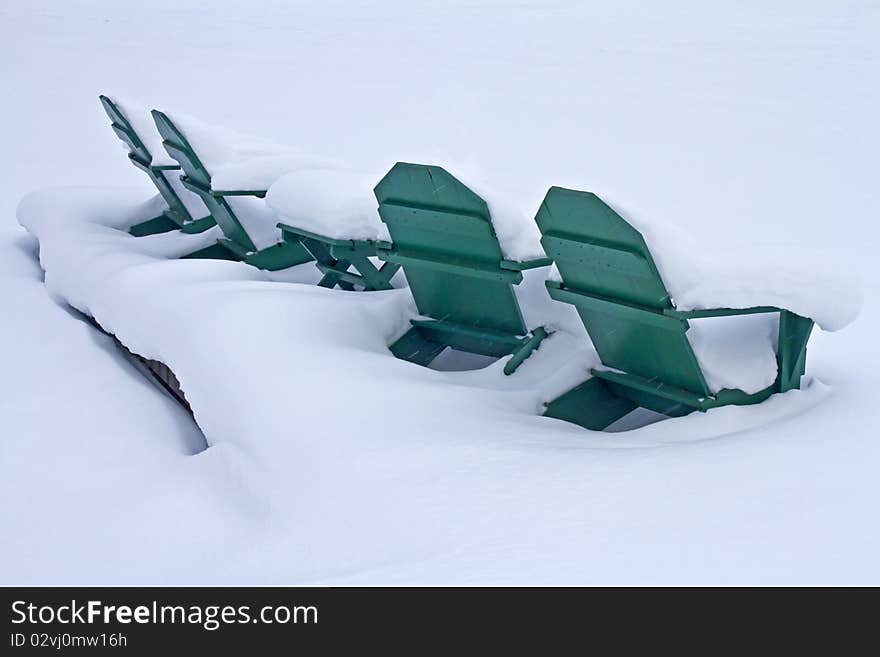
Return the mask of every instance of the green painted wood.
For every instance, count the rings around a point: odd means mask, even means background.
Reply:
[[[158,166],[152,164],[153,155],[148,149],[123,112],[109,97],[102,95],[98,97],[111,122],[111,126],[115,133],[129,148],[129,160],[138,168],[146,173],[167,205],[166,217],[169,222],[158,222],[151,220],[132,226],[129,231],[133,236],[140,236],[180,229],[189,228],[188,232],[199,232],[213,226],[214,222],[211,216],[195,219],[191,215],[175,190],[166,177],[172,171],[180,167],[166,165]],[[161,223],[165,230],[156,231]]]
[[[152,114],[158,130],[163,139],[163,144],[169,155],[179,163],[184,174],[181,180],[186,188],[200,197],[227,238],[239,245],[248,252],[255,252],[257,249],[232,209],[222,196],[214,196],[211,192],[211,176],[182,132],[166,114],[153,109]]]
[[[333,238],[306,230],[281,222],[276,225],[282,232],[285,239],[295,241],[304,238],[310,239],[321,244],[328,249],[333,246],[352,247],[356,244],[354,240]]]
[[[301,244],[315,262],[317,267],[324,275],[318,285],[327,288],[339,287],[346,290],[361,289],[365,291],[392,290],[391,279],[401,265],[386,262],[378,269],[369,259],[376,256],[379,246],[378,242],[367,240],[343,240],[327,237],[282,223],[277,226],[281,229],[284,241]]]
[[[549,280],[544,283],[552,299],[581,307],[616,316],[625,321],[640,322],[662,330],[680,332],[688,325],[681,319],[663,313],[659,313],[649,308],[602,297],[577,290],[573,290],[558,281]]]
[[[499,331],[446,321],[436,320],[412,320],[412,325],[422,330],[423,334],[433,341],[443,343],[456,349],[493,356],[501,356],[509,354],[518,349],[525,342],[523,337]]]
[[[594,194],[554,187],[548,191],[535,219],[542,233],[542,243],[547,253],[556,264],[567,287],[602,296],[661,310],[672,307],[670,297],[641,234]],[[581,252],[573,251],[572,244],[581,244]]]
[[[111,127],[117,135],[128,147],[131,154],[144,162],[149,163],[152,161],[152,155],[123,112],[110,98],[104,95],[100,95],[99,99],[106,113],[111,121]]]
[[[197,234],[205,231],[216,225],[216,223],[211,215],[185,224],[179,229],[186,234]]]
[[[593,194],[553,187],[548,192],[535,218],[542,233],[542,243],[549,256],[554,260],[564,282],[564,288],[548,289],[555,298],[572,303],[578,312],[602,361],[606,366],[650,379],[656,379],[699,395],[708,395],[709,389],[686,335],[689,326],[686,321],[664,315],[663,311],[673,308],[668,293],[641,234]]]
[[[397,163],[375,187],[381,220],[386,223],[394,245],[394,253],[384,257],[390,260],[396,256],[403,268],[419,311],[422,315],[459,324],[489,328],[520,335],[527,332],[512,287],[512,279],[504,279],[505,270],[500,267],[503,257],[485,201],[440,167],[402,163]],[[492,270],[500,274],[498,282],[486,280],[484,275]]]
[[[778,391],[783,392],[800,388],[800,381],[805,372],[807,344],[814,325],[813,320],[798,315],[789,311],[781,311],[780,316],[779,334],[777,351],[778,373]]]
[[[495,357],[511,356],[504,368],[504,374],[510,375],[537,349],[548,333],[542,326],[524,336],[517,336],[506,333],[443,321],[442,320],[411,320],[412,328],[404,336],[391,345],[390,349],[395,356],[422,365],[427,365],[447,347],[461,351]]]
[[[222,197],[217,197],[210,193],[209,188],[192,180],[187,175],[180,179],[185,188],[199,195],[227,238],[241,247],[246,253],[254,253],[258,250],[227,201]]]
[[[603,430],[635,409],[639,405],[627,397],[615,394],[610,386],[600,378],[591,378],[548,403],[544,415],[576,424],[588,429],[596,431]]]
[[[536,217],[544,247],[560,271],[563,282],[547,281],[547,289],[552,298],[575,306],[604,365],[619,371],[593,370],[593,379],[602,379],[605,389],[597,384],[580,393],[581,385],[550,403],[545,414],[556,417],[563,413],[567,419],[583,426],[602,426],[606,412],[613,416],[621,398],[639,406],[672,416],[732,404],[742,405],[762,402],[774,392],[798,387],[805,367],[806,347],[813,321],[774,307],[728,308],[676,311],[642,235],[594,194],[554,187],[549,190]],[[711,395],[686,335],[689,318],[752,314],[780,312],[780,334],[777,354],[779,373],[775,384],[752,395],[739,390],[723,390]],[[611,411],[601,408],[606,403]]]
[[[391,249],[378,249],[378,256],[387,262],[402,266],[420,314],[431,319],[429,323],[414,323],[414,328],[390,348],[394,354],[424,364],[428,355],[437,356],[437,344],[475,353],[498,356],[511,354],[522,348],[528,333],[513,289],[522,279],[522,269],[547,263],[515,263],[504,258],[485,201],[441,167],[398,162],[375,187],[381,220],[387,225],[393,244]],[[511,373],[543,338],[537,339],[505,369]]]
[[[537,327],[528,338],[523,341],[519,347],[512,353],[511,357],[504,367],[504,373],[508,375],[513,373],[534,351],[538,349],[542,341],[547,337],[548,333],[544,327]]]
[[[154,109],[152,114],[168,154],[179,163],[184,174],[180,179],[185,188],[199,195],[227,239],[235,245],[235,250],[244,262],[261,269],[274,271],[309,262],[313,256],[297,241],[287,241],[279,236],[279,242],[262,250],[258,249],[228,201],[227,196],[255,196],[261,198],[266,195],[266,190],[212,190],[210,173],[183,133],[167,115]]]
[[[383,260],[404,266],[406,272],[411,269],[418,271],[422,270],[459,275],[472,278],[503,282],[515,285],[522,281],[522,275],[520,271],[506,270],[476,261],[444,255],[439,255],[400,249],[392,251],[379,251],[378,256]]]
[[[256,252],[248,252],[243,259],[246,263],[259,269],[270,271],[277,271],[309,262],[313,259],[299,243],[281,242]]]
[[[129,228],[129,234],[135,237],[140,237],[150,235],[165,233],[178,228],[178,224],[170,218],[167,214],[163,214],[151,219],[137,224]]]
[[[686,390],[656,379],[649,379],[632,374],[593,369],[591,372],[593,376],[628,388],[633,389],[672,401],[676,403],[688,406],[696,410],[705,410],[714,399],[712,395],[702,395]]]
[[[548,266],[552,265],[552,261],[548,256],[525,261],[502,260],[500,264],[500,268],[512,271],[523,271],[536,268]]]
[[[217,197],[238,196],[251,196],[263,199],[267,194],[267,190],[214,190],[212,189],[210,193]]]
[[[740,309],[730,308],[704,309],[699,309],[687,311],[682,311],[671,309],[666,309],[662,312],[667,316],[683,319],[689,319],[719,317],[780,312],[779,308],[767,306],[752,307]]]
[[[202,259],[221,260],[240,261],[241,259],[236,253],[230,250],[221,243],[217,242],[213,244],[181,257],[184,259]]]
[[[423,366],[427,366],[442,352],[447,348],[447,344],[430,341],[418,327],[413,327],[400,338],[391,344],[389,348],[392,354],[397,358]]]

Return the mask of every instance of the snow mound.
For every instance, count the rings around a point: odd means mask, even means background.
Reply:
[[[311,155],[264,139],[206,123],[183,113],[166,113],[181,130],[212,177],[212,188],[216,190],[265,190],[286,172],[323,168],[336,168],[344,165],[337,160]]]
[[[677,309],[688,310],[766,306],[778,307],[812,319],[825,331],[837,331],[852,323],[859,314],[863,301],[862,285],[857,276],[840,268],[829,269],[825,255],[820,251],[787,245],[741,247],[720,252],[714,247],[698,243],[689,233],[669,223],[645,219],[609,203],[623,217],[641,232]]]
[[[812,319],[825,331],[837,331],[851,324],[859,315],[863,302],[863,290],[860,280],[851,272],[840,270],[829,271],[825,265],[821,253],[806,249],[757,247],[748,249],[738,249],[698,259],[694,270],[700,273],[699,279],[691,275],[682,278],[686,284],[673,284],[670,289],[679,310],[688,310],[717,307],[745,308],[753,306],[775,306]]]
[[[240,396],[271,394],[254,383],[262,379],[274,391],[291,384],[279,370],[279,348],[290,349],[289,339],[302,345],[319,371],[334,371],[334,361],[355,385],[375,386],[394,398],[416,378],[434,382],[440,373],[391,358],[385,345],[402,332],[414,310],[409,290],[349,294],[314,287],[318,270],[310,263],[289,270],[283,282],[273,282],[271,275],[236,262],[173,259],[210,243],[217,237],[217,228],[200,235],[165,234],[136,239],[117,229],[155,211],[159,198],[124,208],[119,191],[63,189],[31,194],[18,207],[19,222],[40,239],[47,283],[56,295],[92,316],[136,353],[165,362],[176,372],[206,433],[239,422],[242,416],[234,407],[261,406]],[[556,331],[514,376],[506,377],[500,372],[506,357],[480,371],[443,373],[464,385],[470,381],[491,396],[510,388],[520,389],[519,419],[525,414],[546,427],[549,420],[537,418],[543,403],[583,381],[600,360],[594,350],[587,348],[584,329],[569,305],[552,302],[543,287],[544,271],[532,270],[516,291],[528,326],[544,325]],[[775,379],[775,314],[693,321],[689,334],[712,389],[739,388],[751,393],[764,388]],[[291,174],[272,192],[273,206],[299,208],[299,197],[308,211],[324,215],[324,221],[308,224],[306,211],[295,224],[342,234],[375,235],[376,226],[357,223],[368,202],[363,186],[370,177],[348,171],[345,176],[313,173]],[[233,198],[243,216],[265,215],[260,225],[267,228],[277,215],[272,207],[256,199]],[[344,189],[361,189],[360,195],[337,197],[337,205],[327,205],[330,194],[307,195],[320,183],[331,185],[345,181]],[[209,336],[200,331],[197,342],[187,337],[193,313],[212,326]],[[278,404],[279,418],[264,418],[263,433],[285,426],[286,405]],[[309,381],[302,357],[291,354],[289,369],[304,381]],[[263,334],[283,316],[288,332],[271,339]],[[228,383],[230,399],[217,395],[217,376]],[[238,298],[239,312],[220,300]],[[354,358],[349,352],[366,348],[370,355]],[[240,390],[235,382],[247,380],[254,389]],[[320,340],[312,324],[320,317]],[[242,312],[247,320],[234,319]]]
[[[272,208],[262,199],[254,197],[242,196],[230,196],[225,198],[247,233],[258,250],[270,247],[282,241],[282,235],[277,226],[279,218]]]
[[[267,204],[277,213],[282,221],[298,228],[336,239],[391,240],[387,228],[378,215],[376,199],[372,189],[382,176],[346,170],[317,170],[292,172],[281,177],[270,187],[266,199]]]

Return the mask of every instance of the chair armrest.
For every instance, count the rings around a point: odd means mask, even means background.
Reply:
[[[547,266],[551,265],[553,261],[548,257],[543,257],[522,261],[518,261],[503,259],[500,264],[501,268],[512,271],[523,271],[535,268]]]
[[[507,270],[497,266],[480,261],[453,257],[432,253],[414,251],[402,252],[396,249],[387,250],[380,245],[377,249],[377,255],[381,260],[403,266],[412,265],[449,273],[478,278],[506,282],[516,285],[522,281],[522,274],[518,271]]]
[[[221,197],[230,196],[253,196],[259,198],[263,198],[267,195],[267,190],[215,190],[211,189],[210,192],[213,196]]]
[[[691,319],[715,317],[781,312],[781,308],[766,306],[757,306],[755,307],[738,309],[730,308],[704,309],[698,309],[687,311],[681,311],[673,309],[664,309],[662,314],[679,319]]]
[[[185,175],[181,177],[181,181],[186,188],[197,193],[208,194],[215,197],[236,196],[254,196],[260,198],[264,198],[268,190],[215,190],[195,181]]]

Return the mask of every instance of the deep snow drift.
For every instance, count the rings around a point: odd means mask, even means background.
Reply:
[[[877,386],[874,186],[877,94],[871,73],[877,54],[877,14],[871,3],[771,7],[758,4],[696,10],[687,5],[453,3],[441,6],[266,3],[260,13],[217,2],[139,6],[77,1],[11,8],[0,29],[27,61],[4,59],[0,68],[16,92],[9,97],[2,291],[12,311],[0,329],[6,364],[0,407],[0,511],[4,525],[1,582],[878,582]],[[726,408],[612,435],[595,434],[536,415],[541,402],[584,375],[592,354],[569,307],[530,305],[525,312],[558,313],[558,331],[512,378],[501,375],[499,363],[475,372],[437,372],[394,360],[384,348],[413,310],[405,289],[354,296],[315,288],[313,266],[272,277],[241,264],[169,260],[212,236],[132,238],[113,228],[155,213],[146,179],[126,163],[97,101],[100,91],[188,113],[368,171],[384,171],[397,159],[441,163],[465,181],[484,180],[530,215],[550,184],[593,189],[630,216],[677,225],[698,238],[719,272],[729,253],[761,243],[781,259],[781,243],[822,250],[827,272],[847,260],[865,273],[865,307],[859,321],[837,334],[815,333],[809,347],[807,388],[750,408]],[[50,185],[102,186],[29,197],[22,207],[39,236],[49,291],[93,315],[133,350],[173,363],[192,401],[209,448],[181,410],[132,368],[107,340],[46,295],[30,238],[13,229],[16,204],[30,189]],[[211,91],[177,68],[209,53],[223,80],[242,80]],[[520,286],[535,305],[543,298],[539,273]],[[217,341],[215,327],[249,339]],[[112,193],[106,185],[136,186]]]

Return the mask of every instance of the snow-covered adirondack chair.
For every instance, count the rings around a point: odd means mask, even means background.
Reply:
[[[591,369],[592,377],[549,403],[544,414],[600,431],[640,406],[672,417],[722,406],[760,403],[774,393],[799,388],[805,365],[807,344],[814,320],[774,306],[678,310],[642,234],[595,194],[554,187],[549,190],[536,216],[545,250],[557,267],[562,280],[548,280],[546,285],[551,298],[575,306],[604,367]],[[713,348],[727,357],[701,355],[699,347],[705,346],[688,320],[719,322],[741,321],[726,316],[767,314],[778,314],[778,336],[774,350],[772,328],[752,325],[745,335],[726,334]]]
[[[212,179],[212,175],[182,130],[163,112],[153,110],[152,115],[166,151],[181,167],[183,174],[180,179],[184,187],[198,195],[207,207],[225,235],[218,243],[241,260],[257,268],[268,270],[280,270],[310,261],[312,257],[300,243],[293,241],[285,241],[276,226],[278,218],[262,199],[266,196],[266,188],[245,189],[215,188]]]
[[[133,226],[128,231],[136,237],[166,232],[178,229],[186,233],[199,233],[215,225],[214,220],[201,200],[183,188],[178,178],[179,165],[168,157],[161,145],[161,140],[145,108],[134,108],[101,94],[100,100],[111,122],[111,127],[128,148],[130,161],[148,175],[168,207],[161,215]]]
[[[377,267],[374,262],[378,249],[390,247],[388,231],[379,219],[372,189],[378,177],[341,169],[320,169],[293,172],[280,177],[270,188],[266,197],[267,204],[283,219],[278,224],[286,240],[300,244],[310,253],[323,276],[318,284],[323,287],[370,291],[391,289],[391,279],[401,266],[386,262]]]
[[[397,163],[374,188],[381,218],[387,227],[394,246],[378,252],[381,259],[402,266],[419,312],[424,318],[411,320],[411,328],[389,348],[396,357],[426,366],[447,348],[496,357],[512,355],[503,371],[510,375],[540,344],[547,333],[542,326],[529,330],[525,324],[513,287],[523,281],[523,270],[550,265],[546,257],[518,260],[509,259],[502,248],[486,201],[442,168],[417,164]]]

